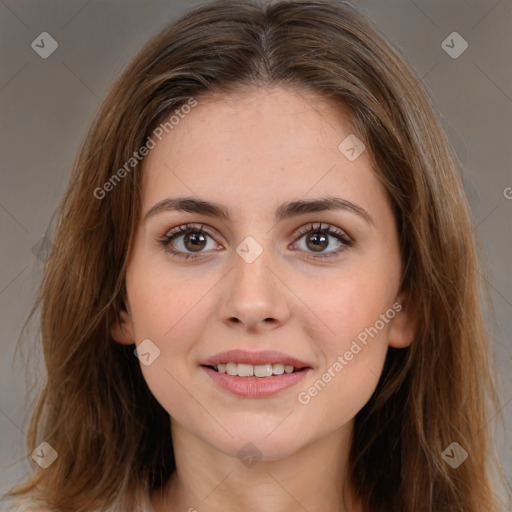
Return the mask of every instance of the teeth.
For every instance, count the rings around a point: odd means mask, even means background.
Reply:
[[[235,363],[227,363],[226,366],[226,372],[230,375],[237,375],[237,369],[238,365]]]
[[[284,365],[280,364],[275,364],[271,366],[273,367],[273,373],[277,375],[280,375],[284,373]],[[293,372],[293,365],[292,367],[291,366]]]
[[[246,377],[251,377],[253,376],[261,378],[268,377],[274,375],[281,375],[285,373],[294,373],[295,369],[292,365],[275,364],[267,363],[269,364],[255,365],[230,362],[225,364],[219,364],[214,367],[219,373],[226,373],[233,376]]]
[[[247,364],[238,364],[237,367],[237,375],[242,377],[246,377],[253,376],[255,372],[255,368],[253,365]]]
[[[271,376],[273,371],[272,364],[265,364],[263,365],[255,365],[254,368],[254,375],[257,377],[266,377]]]

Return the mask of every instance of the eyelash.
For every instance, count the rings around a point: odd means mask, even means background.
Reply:
[[[203,232],[213,239],[213,235],[205,228],[203,224],[185,224],[172,229],[163,236],[157,240],[166,251],[174,257],[189,259],[194,259],[201,257],[201,253],[193,254],[180,251],[173,248],[171,242],[180,236],[193,232]],[[307,257],[315,259],[329,258],[335,256],[347,248],[353,245],[353,240],[342,230],[331,225],[323,227],[321,223],[316,227],[311,223],[302,228],[297,234],[294,243],[295,244],[304,236],[311,233],[320,234],[322,233],[331,235],[341,242],[343,246],[334,251]]]

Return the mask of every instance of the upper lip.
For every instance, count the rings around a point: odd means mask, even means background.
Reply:
[[[219,364],[225,364],[230,362],[255,365],[270,364],[280,364],[294,366],[296,369],[310,367],[309,364],[296,358],[278,351],[271,350],[267,350],[256,352],[251,352],[243,350],[230,350],[220,353],[219,353],[201,363],[202,366],[215,366]]]

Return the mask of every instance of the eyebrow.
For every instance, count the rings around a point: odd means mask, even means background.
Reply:
[[[278,221],[305,214],[328,211],[347,211],[355,214],[362,218],[369,224],[374,226],[375,224],[373,219],[365,209],[345,199],[329,196],[316,199],[304,200],[299,200],[287,202],[278,207],[275,212],[275,219]],[[180,197],[176,198],[167,198],[160,201],[150,208],[144,217],[144,221],[153,216],[162,212],[173,211],[196,213],[225,220],[230,222],[232,216],[231,211],[226,207],[218,203],[201,199],[190,197]]]

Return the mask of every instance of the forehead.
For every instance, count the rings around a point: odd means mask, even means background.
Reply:
[[[228,193],[245,200],[252,198],[254,205],[263,204],[267,198],[303,196],[309,192],[325,193],[340,187],[349,193],[375,184],[369,156],[365,150],[355,161],[350,161],[339,147],[341,142],[355,134],[350,119],[342,107],[320,95],[291,88],[275,87],[250,89],[243,92],[197,98],[196,106],[186,113],[182,112],[178,123],[162,137],[144,160],[144,203],[160,200],[164,190],[170,195],[195,195],[222,198]]]
[[[226,95],[207,95],[198,99],[197,104],[189,113],[181,115],[178,124],[164,134],[168,146],[174,146],[175,153],[179,153],[181,148],[188,149],[193,142],[195,148],[213,149],[229,153],[232,158],[238,154],[244,158],[254,153],[260,157],[272,155],[276,157],[285,152],[287,156],[301,156],[304,151],[312,149],[302,147],[299,142],[308,142],[308,146],[312,145],[337,150],[339,135],[354,133],[349,115],[345,108],[331,100],[313,92],[283,86],[252,88]],[[188,154],[189,159],[195,156]]]

